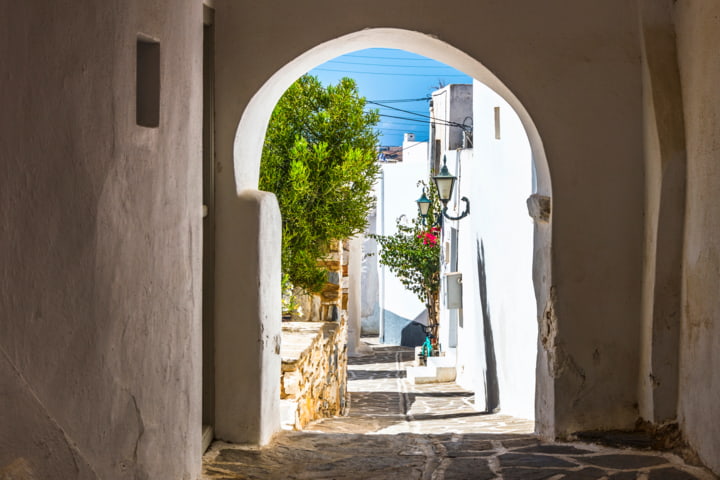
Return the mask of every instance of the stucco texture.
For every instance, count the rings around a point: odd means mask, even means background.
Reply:
[[[684,257],[682,329],[680,357],[679,420],[687,438],[705,462],[716,472],[720,471],[720,436],[717,420],[720,416],[720,300],[717,292],[720,287],[720,246],[716,240],[720,231],[720,211],[715,203],[720,196],[720,98],[717,87],[720,82],[720,57],[716,48],[720,41],[720,3],[713,1],[681,1],[676,3],[677,40],[687,145],[687,208]]]
[[[0,405],[0,469],[24,461],[33,478],[195,478],[200,469],[200,333],[201,184],[200,177],[202,5],[194,1],[142,1],[121,2],[3,2],[0,6],[0,132],[0,228],[0,312]],[[159,128],[151,129],[135,125],[135,46],[139,32],[161,42],[161,103]]]

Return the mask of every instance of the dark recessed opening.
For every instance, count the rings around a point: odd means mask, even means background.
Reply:
[[[137,45],[137,78],[136,121],[138,125],[153,128],[159,126],[160,104],[160,43],[156,41],[138,38]]]

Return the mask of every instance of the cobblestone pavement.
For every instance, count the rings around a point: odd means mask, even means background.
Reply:
[[[674,454],[644,450],[618,449],[583,443],[546,443],[533,435],[533,422],[497,414],[489,415],[474,411],[472,394],[453,384],[412,385],[404,379],[404,367],[412,362],[412,349],[374,345],[374,354],[349,360],[350,409],[347,416],[321,420],[310,425],[302,432],[285,431],[277,435],[269,447],[251,448],[215,442],[204,457],[203,480],[269,479],[402,480],[484,479],[491,480],[538,479],[557,480],[709,480],[718,478],[704,469],[686,464]]]

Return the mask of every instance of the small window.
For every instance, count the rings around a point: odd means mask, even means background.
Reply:
[[[138,38],[137,43],[137,48],[136,123],[141,126],[155,128],[159,126],[160,104],[160,43],[156,41],[143,38]]]
[[[500,113],[500,107],[494,107],[494,119],[495,135],[495,139],[501,139]]]

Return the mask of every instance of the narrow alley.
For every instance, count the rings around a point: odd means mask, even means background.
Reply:
[[[262,448],[242,447],[216,441],[204,456],[202,478],[206,480],[274,479],[409,479],[437,480],[464,479],[511,480],[515,479],[582,480],[586,479],[631,480],[708,480],[717,478],[703,469],[686,464],[675,454],[654,451],[614,448],[585,443],[545,443],[533,434],[533,422],[498,414],[482,414],[473,409],[473,394],[451,383],[414,385],[405,380],[405,367],[412,364],[413,352],[411,348],[384,346],[369,342],[374,351],[372,355],[350,358],[348,367],[349,411],[347,416],[320,420],[310,425],[303,431],[282,431],[269,446]]]

